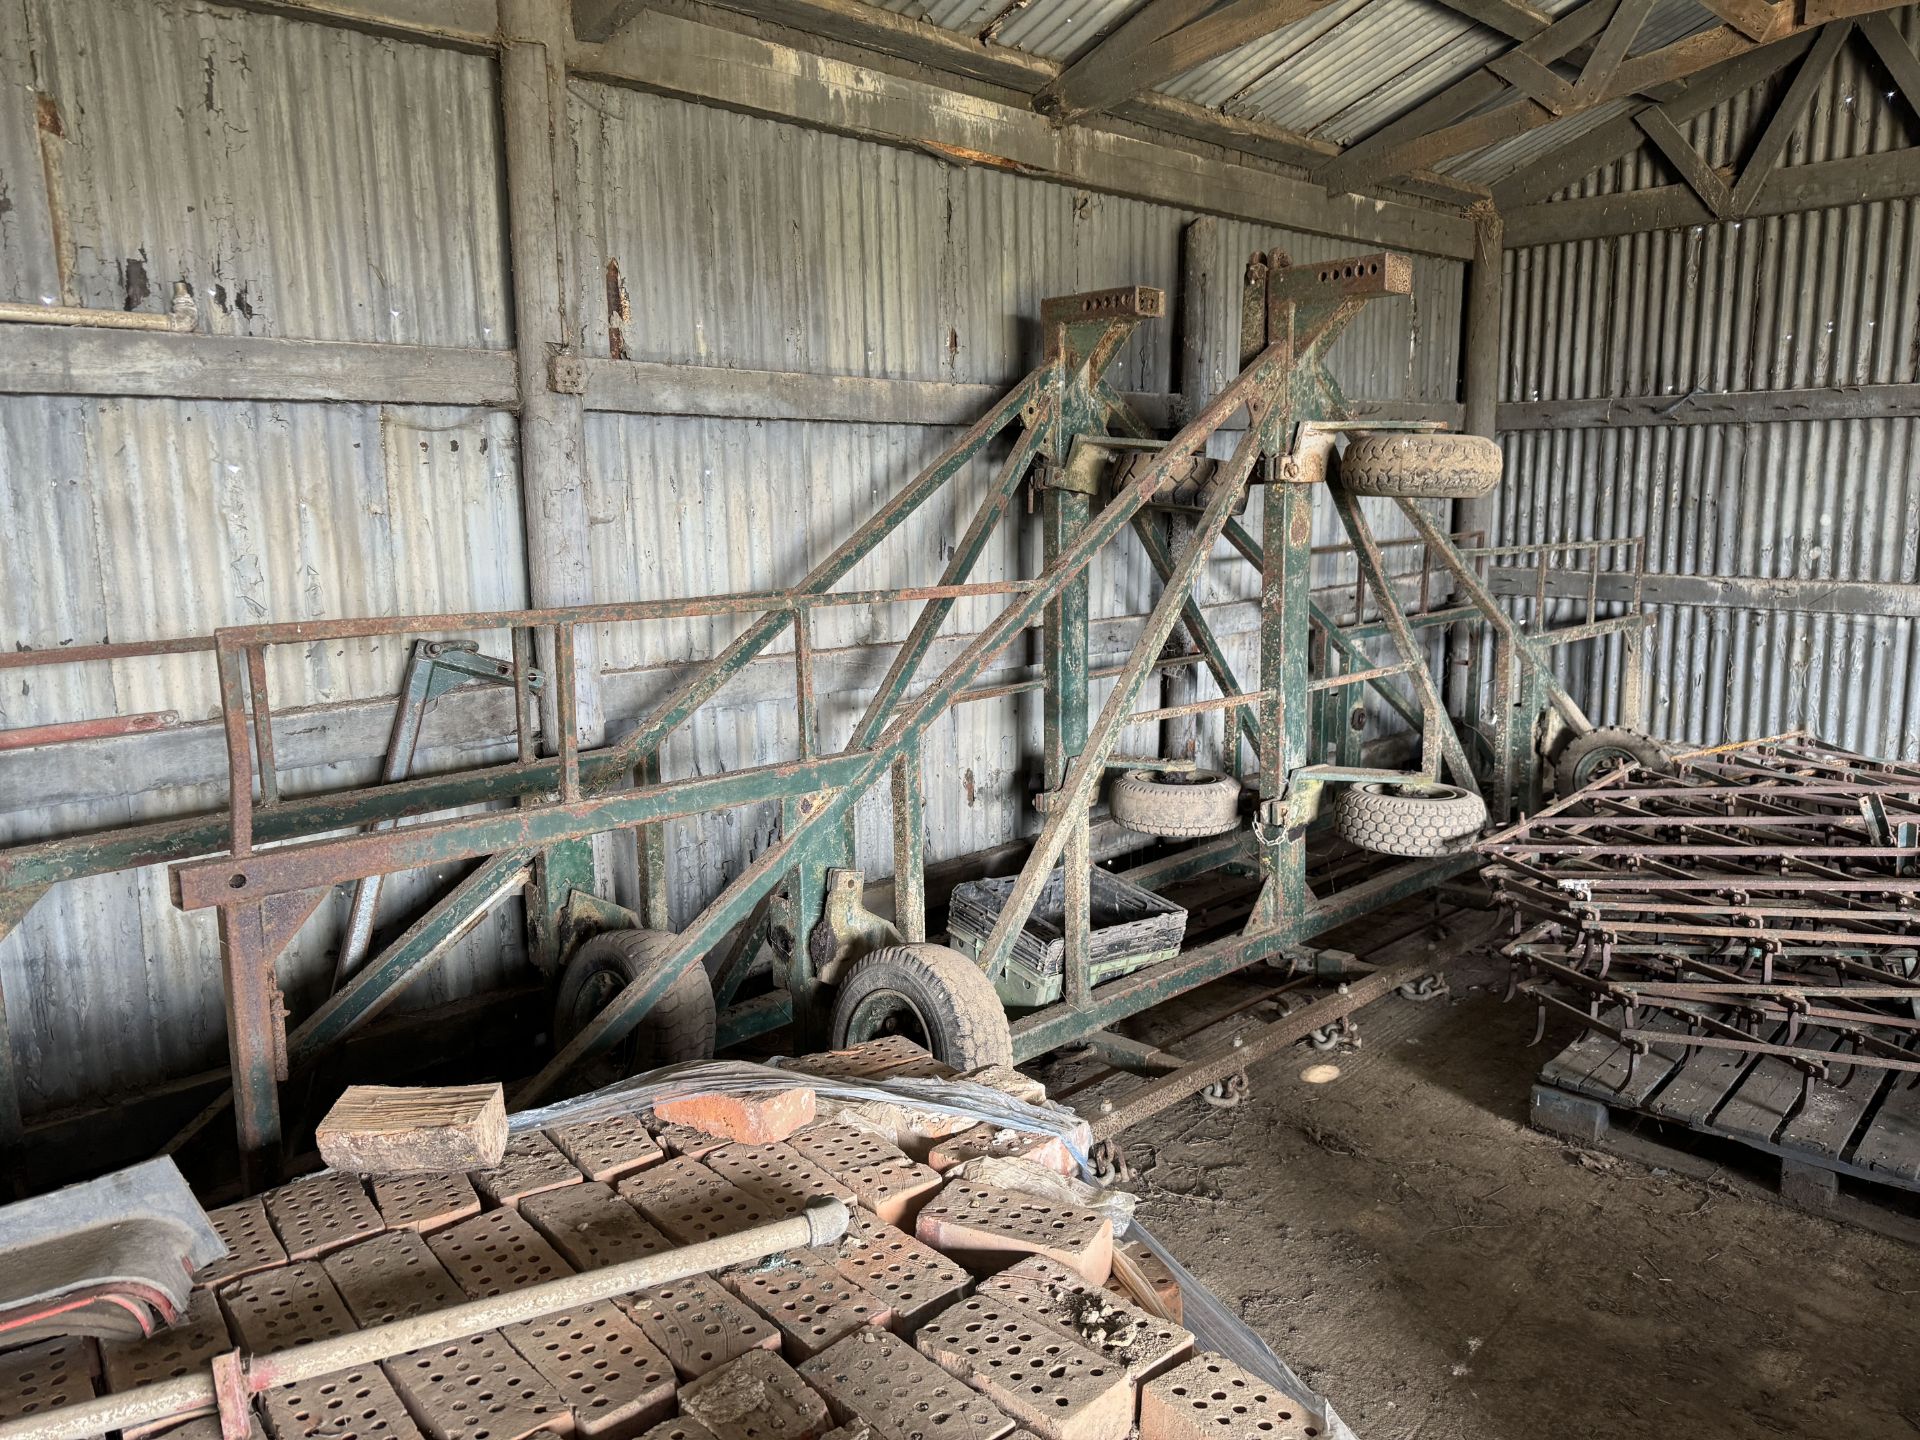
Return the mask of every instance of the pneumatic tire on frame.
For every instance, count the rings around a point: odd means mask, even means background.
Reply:
[[[1200,838],[1224,833],[1239,826],[1239,781],[1214,772],[1198,770],[1186,773],[1137,770],[1125,773],[1111,784],[1108,799],[1113,820],[1127,829],[1164,838]]]
[[[1339,475],[1346,487],[1356,495],[1400,498],[1469,499],[1486,496],[1496,487],[1502,472],[1502,454],[1497,444],[1484,436],[1417,432],[1374,432],[1354,437],[1339,462]]]
[[[831,1017],[831,1043],[836,1050],[889,1034],[901,1034],[925,1047],[938,1061],[964,1072],[992,1064],[1012,1065],[1013,1051],[1009,1025],[1001,999],[985,972],[967,956],[947,947],[928,943],[880,948],[856,962],[838,989]]]
[[[1335,829],[1348,842],[1375,853],[1411,858],[1438,858],[1467,852],[1487,822],[1486,806],[1479,796],[1454,786],[1417,781],[1371,782],[1348,786],[1335,801]]]
[[[1633,766],[1661,773],[1670,771],[1672,766],[1665,750],[1658,741],[1636,731],[1622,727],[1600,727],[1573,739],[1564,749],[1556,762],[1554,772],[1557,792],[1564,797],[1617,769]]]
[[[628,1037],[600,1062],[582,1068],[594,1086],[669,1064],[712,1058],[716,1037],[716,1007],[711,981],[697,959],[682,972],[664,996],[639,1020]],[[556,995],[553,1029],[555,1047],[563,1046],[631,982],[655,971],[679,940],[673,933],[644,929],[627,929],[600,934],[581,945],[565,966]]]

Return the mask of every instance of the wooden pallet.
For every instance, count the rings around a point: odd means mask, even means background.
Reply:
[[[1532,1119],[1536,1127],[1587,1143],[1604,1143],[1615,1117],[1644,1116],[1700,1134],[1738,1143],[1779,1160],[1781,1197],[1810,1209],[1831,1210],[1841,1177],[1890,1190],[1920,1193],[1920,1088],[1909,1074],[1847,1065],[1838,1055],[1832,1073],[1841,1083],[1817,1080],[1804,1087],[1801,1073],[1781,1058],[1712,1048],[1641,1055],[1629,1076],[1627,1047],[1599,1032],[1587,1032],[1543,1065],[1533,1094]],[[1685,1033],[1679,1022],[1656,1012],[1642,1022],[1645,1028]],[[1766,1040],[1785,1041],[1784,1026]]]

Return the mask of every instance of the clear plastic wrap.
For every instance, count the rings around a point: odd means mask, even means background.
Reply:
[[[510,1116],[512,1132],[540,1129],[652,1105],[661,1100],[706,1093],[742,1094],[803,1084],[820,1096],[847,1104],[876,1103],[1060,1138],[1086,1177],[1091,1177],[1083,1120],[1062,1106],[1032,1104],[992,1087],[964,1079],[922,1079],[850,1080],[810,1075],[798,1069],[742,1061],[708,1061],[666,1067],[580,1096]],[[1331,1440],[1356,1440],[1326,1400],[1311,1391],[1259,1336],[1191,1275],[1136,1217],[1120,1238],[1142,1241],[1166,1266],[1180,1287],[1184,1324],[1201,1349],[1222,1354],[1284,1393],[1315,1419],[1318,1432]]]

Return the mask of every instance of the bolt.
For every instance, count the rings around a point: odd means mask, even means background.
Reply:
[[[1099,1102],[1099,1113],[1103,1114],[1110,1114],[1113,1109],[1113,1104],[1110,1098],[1102,1097]]]

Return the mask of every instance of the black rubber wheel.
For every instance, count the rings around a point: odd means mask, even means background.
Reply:
[[[1483,436],[1416,432],[1379,432],[1362,434],[1353,439],[1339,462],[1340,479],[1356,495],[1413,498],[1478,498],[1493,491],[1502,473],[1502,453],[1495,442]]]
[[[1109,786],[1109,807],[1115,822],[1135,832],[1168,838],[1195,838],[1220,834],[1238,827],[1240,786],[1236,779],[1210,771],[1160,772],[1137,770],[1124,773]]]
[[[582,1068],[582,1078],[592,1081],[590,1088],[669,1064],[712,1058],[716,1039],[716,1006],[710,981],[702,964],[690,964],[623,1042],[607,1055]],[[642,929],[628,929],[601,934],[581,945],[564,969],[556,994],[553,1028],[556,1049],[569,1041],[630,983],[654,971],[679,940],[673,933]]]
[[[902,1035],[927,1049],[935,1058],[959,1072],[994,1064],[1014,1064],[1010,1029],[1002,1002],[985,972],[965,955],[946,947],[929,943],[880,948],[856,962],[838,990],[831,1017],[832,1048],[839,1049],[886,1035]]]
[[[1487,822],[1487,811],[1480,797],[1451,785],[1413,781],[1355,783],[1344,790],[1335,802],[1335,828],[1342,837],[1363,849],[1382,854],[1418,858],[1440,857],[1466,852]]]
[[[1603,775],[1627,766],[1635,766],[1661,773],[1670,771],[1672,766],[1663,747],[1650,737],[1622,727],[1601,727],[1575,738],[1565,747],[1554,767],[1557,792],[1564,797],[1584,787]]]

